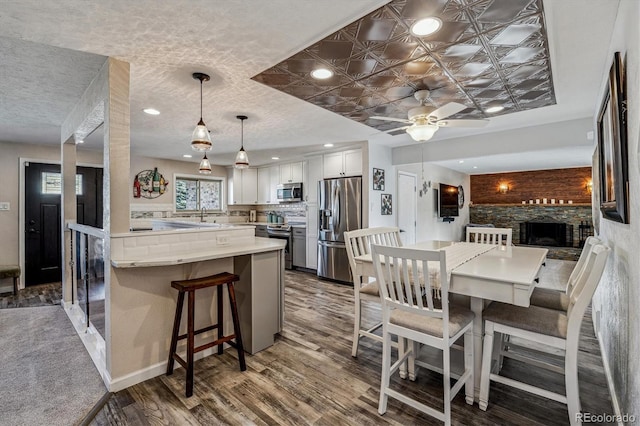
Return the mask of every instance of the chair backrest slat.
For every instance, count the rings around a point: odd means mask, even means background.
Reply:
[[[589,304],[598,285],[601,280],[609,253],[612,249],[601,243],[595,243],[585,259],[585,265],[578,277],[570,297],[570,301],[567,313],[569,322],[568,327],[568,335],[579,335],[580,325],[586,309]]]
[[[566,294],[570,296],[577,280],[582,273],[585,267],[586,261],[590,252],[595,245],[602,241],[598,238],[593,236],[589,236],[585,241],[582,252],[567,282],[566,290]]]
[[[501,228],[467,227],[466,232],[466,242],[474,242],[484,244],[490,244],[499,245],[504,244],[508,246],[512,245],[513,232],[511,228]]]
[[[443,318],[445,324],[448,323],[448,278],[446,272],[446,252],[437,250],[419,250],[400,247],[385,246],[373,244],[371,249],[373,262],[383,304],[383,309],[401,309],[425,316]],[[435,288],[430,276],[429,267],[429,262],[437,262],[442,296],[442,309],[435,306],[433,295]]]
[[[345,232],[344,235],[349,262],[354,283],[358,278],[355,273],[356,269],[355,258],[364,255],[371,253],[371,245],[374,244],[394,246],[401,246],[401,241],[399,237],[399,228],[395,227],[375,227]]]

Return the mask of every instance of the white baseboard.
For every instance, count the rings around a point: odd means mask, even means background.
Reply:
[[[625,426],[621,419],[623,419],[620,405],[615,388],[611,371],[609,365],[608,358],[603,345],[602,340],[602,336],[599,331],[596,335],[598,340],[601,354],[602,361],[609,390],[609,392],[615,416],[620,420],[616,423],[620,426]]]
[[[117,392],[124,389],[152,378],[165,374],[168,362],[164,361],[126,375],[113,379],[109,376],[109,383],[105,383],[110,392]],[[194,356],[194,361],[201,359],[207,356],[213,355],[217,351],[217,347],[213,347],[197,353]],[[183,367],[176,362],[174,369],[174,374],[184,374],[179,370]],[[183,359],[186,358],[186,353],[181,353],[179,354]],[[229,347],[226,343],[224,347]]]

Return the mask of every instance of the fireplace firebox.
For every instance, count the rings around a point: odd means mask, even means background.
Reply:
[[[565,247],[573,247],[573,225],[556,221],[552,219],[540,219],[542,220],[529,221],[520,223],[520,244],[542,246]]]

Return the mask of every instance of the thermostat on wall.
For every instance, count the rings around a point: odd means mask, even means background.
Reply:
[[[9,211],[10,209],[10,202],[0,202],[0,211]]]

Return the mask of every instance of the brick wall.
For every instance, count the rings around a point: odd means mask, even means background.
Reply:
[[[541,204],[545,197],[550,204],[551,199],[556,199],[556,203],[563,199],[566,204],[569,199],[576,203],[591,203],[591,195],[585,188],[586,183],[591,180],[591,167],[580,167],[582,168],[559,169],[494,174],[474,175],[470,176],[470,199],[475,204],[519,204],[524,201],[540,199]],[[504,194],[498,190],[501,183],[507,184],[509,188],[508,192]]]

